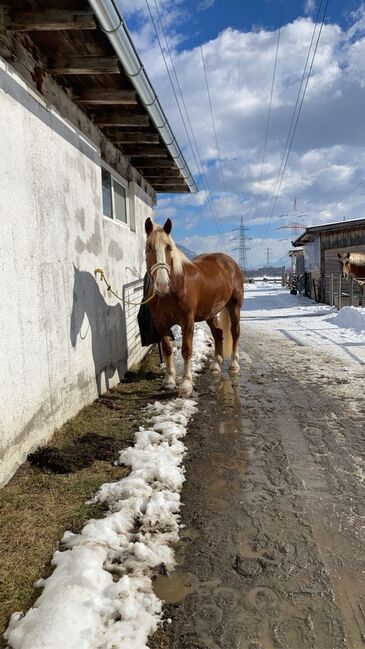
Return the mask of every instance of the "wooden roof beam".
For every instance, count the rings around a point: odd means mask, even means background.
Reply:
[[[82,55],[74,56],[58,56],[49,60],[47,69],[51,74],[68,75],[88,75],[111,74],[120,74],[120,68],[118,62],[118,58],[114,56]]]
[[[138,161],[138,168],[144,170],[145,175],[149,172],[145,170],[151,169],[158,172],[158,169],[173,169],[177,171],[179,170],[172,159],[160,159],[155,161],[152,159],[145,158]]]
[[[106,132],[107,137],[114,143],[122,144],[158,144],[160,140],[159,139],[159,135],[155,133],[144,132],[143,130],[136,132],[130,132],[120,131],[118,132],[116,128],[114,133],[113,130]]]
[[[154,183],[155,184],[151,183],[151,185],[156,192],[165,193],[187,193],[189,192],[189,188],[186,184],[179,186],[173,185],[175,186],[170,186],[162,185]]]
[[[155,158],[168,158],[168,152],[164,146],[154,145],[145,145],[133,144],[131,145],[123,145],[122,148],[124,154],[132,158],[144,158],[148,157]]]
[[[150,180],[154,180],[159,179],[169,181],[179,180],[183,178],[177,170],[176,171],[167,169],[158,169],[156,170],[151,170],[150,174],[147,169],[144,173],[144,176]]]
[[[41,12],[37,11],[31,12],[15,11],[11,10],[9,18],[5,26],[7,30],[20,32],[37,31],[77,30],[96,30],[96,25],[92,11],[74,11],[63,9],[49,9]]]
[[[182,177],[173,179],[166,179],[160,178],[153,181],[148,177],[145,178],[149,181],[152,186],[153,186],[157,185],[166,187],[175,186],[185,186],[186,184],[185,180]]]
[[[132,114],[124,114],[121,110],[119,114],[112,113],[108,115],[107,113],[100,113],[94,117],[94,123],[101,127],[107,127],[109,128],[114,126],[121,127],[125,126],[126,127],[150,127],[151,124],[148,115]]]
[[[137,105],[137,93],[133,90],[126,90],[115,88],[90,88],[85,90],[80,94],[75,94],[72,99],[79,104],[84,105]]]

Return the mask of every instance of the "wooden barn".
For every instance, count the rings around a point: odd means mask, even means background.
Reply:
[[[115,2],[103,0],[13,0],[0,5],[0,130],[2,154],[0,158],[0,229],[2,285],[0,391],[0,485],[10,477],[31,449],[50,438],[54,430],[106,389],[120,381],[127,369],[143,356],[136,320],[137,307],[127,303],[141,299],[144,270],[145,219],[152,216],[157,192],[195,192],[195,184],[160,103],[149,80]],[[95,268],[101,268],[124,301],[118,302],[95,277]]]
[[[346,252],[365,252],[365,219],[356,219],[345,221],[335,222],[306,228],[305,232],[292,242],[294,248],[303,247],[305,282],[305,294],[315,300],[330,304],[351,304],[358,305],[362,300],[362,291],[356,283],[349,280],[339,280],[340,270],[337,253]],[[340,290],[340,297],[337,296]]]

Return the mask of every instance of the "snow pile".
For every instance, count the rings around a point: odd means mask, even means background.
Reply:
[[[289,289],[265,287],[260,287],[248,284],[245,288],[244,310],[241,315],[242,337],[246,326],[253,326],[258,331],[270,334],[276,334],[304,347],[310,346],[322,351],[345,359],[350,366],[365,366],[365,310],[354,307],[343,307],[338,313],[335,307],[317,303],[303,296],[289,295]]]
[[[36,583],[43,591],[33,607],[25,615],[18,613],[13,614],[5,636],[12,649],[142,649],[147,649],[147,637],[156,630],[162,616],[162,603],[153,592],[151,576],[154,569],[163,564],[170,571],[175,565],[172,545],[178,541],[180,493],[184,479],[183,457],[186,449],[182,442],[189,419],[197,409],[194,400],[177,398],[166,403],[157,402],[149,406],[150,424],[148,429],[140,428],[135,437],[135,445],[120,452],[119,463],[131,467],[130,475],[117,482],[102,485],[92,502],[106,503],[110,508],[105,518],[89,521],[79,535],[66,531],[62,540],[62,551],[55,552],[52,562],[56,569],[48,579]],[[208,352],[208,338],[205,331],[196,328],[194,351],[194,368],[200,370]]]
[[[195,326],[193,341],[193,353],[191,366],[193,373],[197,373],[201,372],[207,359],[211,353],[212,349],[212,339],[208,327],[202,323]],[[177,325],[173,327],[173,333],[175,338],[174,343],[174,360],[177,374],[182,374],[183,370],[183,360],[181,355],[182,335],[180,326]]]
[[[338,311],[334,317],[328,318],[328,322],[329,322],[338,326],[345,329],[351,329],[354,333],[363,334],[365,331],[365,309],[360,309],[356,307],[349,306],[341,308],[339,312]]]

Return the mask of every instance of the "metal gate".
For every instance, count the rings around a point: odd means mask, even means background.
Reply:
[[[138,279],[123,286],[123,302],[125,318],[128,355],[128,369],[140,362],[146,353],[147,349],[141,346],[137,317],[139,309],[139,304],[143,299],[143,279]],[[135,304],[129,304],[129,302],[137,303]]]

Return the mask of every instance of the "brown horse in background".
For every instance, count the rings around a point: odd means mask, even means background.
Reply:
[[[240,312],[243,300],[243,278],[240,269],[234,260],[223,253],[203,254],[196,257],[191,261],[177,248],[171,236],[172,224],[169,218],[163,227],[156,225],[148,218],[144,224],[147,236],[146,247],[146,256],[147,270],[151,278],[149,295],[154,295],[149,304],[155,326],[162,339],[162,343],[166,364],[166,371],[163,386],[169,389],[174,389],[176,385],[176,374],[172,354],[172,346],[168,335],[171,327],[177,324],[182,328],[182,354],[184,361],[183,379],[179,389],[179,396],[188,397],[193,393],[191,363],[194,322],[206,321],[212,333],[215,344],[215,356],[211,366],[211,372],[220,372],[220,366],[225,358],[229,358],[229,371],[239,372],[239,357],[238,346],[240,331]]]
[[[348,252],[346,253],[336,253],[339,259],[341,271],[342,278],[347,279],[350,275],[356,280],[361,287],[363,287],[365,283],[365,253],[359,252]]]

